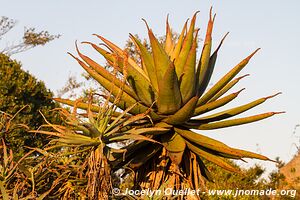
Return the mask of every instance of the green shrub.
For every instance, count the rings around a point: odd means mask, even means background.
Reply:
[[[15,124],[25,124],[30,130],[37,129],[45,122],[42,116],[39,112],[40,111],[44,114],[47,119],[53,123],[59,120],[55,113],[55,112],[50,111],[59,106],[51,99],[53,95],[45,86],[43,82],[39,81],[29,73],[23,70],[20,63],[3,54],[0,54],[0,111],[8,114],[13,115],[22,108],[19,114],[15,116],[14,121]],[[33,147],[41,147],[48,142],[47,138],[44,135],[28,133],[27,128],[13,129],[7,133],[0,136],[4,137],[7,144],[15,153],[15,158],[22,156],[25,152],[29,150],[26,146]]]

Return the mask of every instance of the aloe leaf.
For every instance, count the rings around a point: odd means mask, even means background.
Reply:
[[[39,130],[35,131],[33,130],[28,132],[44,134],[58,137],[58,139],[54,139],[51,141],[55,142],[54,141],[60,142],[65,144],[84,145],[92,145],[99,144],[99,140],[96,138],[91,138],[91,137],[79,134],[77,134],[70,132],[70,130],[63,133],[47,131]]]
[[[135,104],[137,101],[128,94],[109,81],[103,77],[94,70],[90,68],[80,60],[72,55],[85,70],[98,82],[105,88],[109,91],[116,97],[120,96],[119,97],[120,101],[119,101],[116,103],[120,108],[125,110],[127,108]],[[136,114],[140,113],[139,111],[145,112],[145,111],[149,109],[147,107],[142,105],[143,104],[139,104],[133,109],[132,109],[130,113],[132,114]],[[111,99],[108,100],[112,101]]]
[[[241,125],[258,121],[268,118],[276,114],[280,114],[285,112],[268,112],[266,113],[260,114],[252,116],[241,118],[234,119],[221,121],[220,122],[216,122],[205,124],[196,120],[191,120],[188,122],[187,122],[185,126],[189,128],[194,128],[200,130],[209,130],[223,128],[228,127]]]
[[[120,55],[124,60],[124,64],[123,69],[123,73],[131,86],[131,87],[135,92],[139,98],[144,104],[148,106],[152,105],[153,102],[155,98],[155,94],[156,92],[152,87],[149,81],[150,81],[148,77],[138,64],[134,62],[131,58],[126,55],[126,53],[114,44],[101,36],[97,35],[96,36],[98,37],[117,53],[119,57]],[[124,74],[127,73],[127,75]]]
[[[245,161],[242,159],[242,155],[239,154],[236,150],[237,149],[231,148],[232,153],[233,152],[235,152],[235,154],[226,153],[222,152],[220,152],[210,149],[204,147],[200,145],[197,145],[196,143],[190,142],[193,144],[198,148],[202,150],[207,152],[208,153],[212,154],[216,156],[225,157],[223,158],[233,159]]]
[[[158,144],[152,144],[147,146],[142,150],[144,151],[138,151],[135,155],[128,163],[128,167],[132,168],[133,170],[138,168],[140,167],[156,154],[161,148],[162,146]]]
[[[125,149],[117,149],[109,147],[108,149],[107,145],[105,148],[104,146],[103,152],[106,157],[110,162],[114,162],[117,161],[118,157],[114,156],[117,155],[123,155],[128,151]]]
[[[157,92],[158,90],[158,86],[157,79],[154,62],[153,58],[151,54],[141,42],[131,34],[130,35],[130,36],[133,41],[138,48],[141,56],[142,61],[147,71],[150,80],[152,85]]]
[[[107,140],[110,142],[115,142],[127,140],[133,140],[140,141],[138,140],[144,141],[148,141],[154,143],[160,144],[159,142],[150,138],[149,137],[138,134],[124,133],[118,133],[120,134],[115,134]]]
[[[128,73],[127,78],[126,76],[128,82],[131,86],[131,87],[135,92],[141,101],[143,103],[148,106],[151,106],[155,100],[156,93],[157,93],[153,88],[150,82],[146,79],[141,76],[138,71],[134,70],[134,68],[130,67],[129,68],[130,64],[128,67]]]
[[[89,67],[83,62],[76,57],[69,53],[73,58],[77,60],[77,61],[89,74],[90,75],[106,89],[109,91],[113,92],[112,93],[115,97],[119,95],[121,92],[121,98],[129,104],[132,105],[137,102],[136,101],[136,100],[124,91],[123,91],[112,82],[108,80],[104,77],[102,76],[94,70]]]
[[[106,50],[102,48],[97,45],[90,42],[81,42],[84,44],[88,44],[92,46],[97,52],[101,54],[112,67],[116,68],[119,72],[123,73],[123,58]]]
[[[228,91],[242,79],[245,77],[249,76],[249,74],[247,74],[242,76],[241,76],[231,81],[227,84],[215,95],[208,101],[209,102],[207,103],[212,102],[216,100]]]
[[[150,108],[143,105],[139,103],[137,103],[137,105],[129,111],[130,114],[135,115],[147,112],[151,118],[151,119],[157,121],[155,120],[159,120],[163,117],[161,117],[155,112]],[[117,107],[123,110],[125,110],[129,107],[133,105],[134,104],[129,104],[125,101],[121,99],[122,100],[120,100],[116,102],[110,100],[111,102],[116,104]]]
[[[216,94],[229,82],[245,67],[251,58],[259,49],[256,50],[246,58],[243,60],[238,64],[224,76],[211,88],[199,99],[197,105],[203,105],[207,102]]]
[[[168,155],[172,161],[174,163],[178,165],[181,163],[183,154],[186,146],[185,141],[178,133],[175,132],[171,133],[162,135],[161,139],[162,141],[163,146],[167,149],[168,153]]]
[[[185,64],[189,53],[192,46],[193,40],[193,36],[195,29],[196,16],[199,11],[195,13],[191,21],[189,29],[185,38],[184,39],[182,46],[182,47],[178,56],[177,58],[176,56],[174,63],[176,67],[176,73],[178,77],[181,77],[182,73],[183,73],[184,67]]]
[[[165,47],[164,45],[166,53],[169,55],[171,54],[174,47],[174,45],[172,31],[169,24],[168,19],[169,15],[167,16],[166,25],[166,34]]]
[[[108,62],[113,63],[115,62],[114,59],[115,58],[113,54],[110,52],[91,42],[83,41],[85,42],[80,42],[83,44],[87,44],[91,45],[94,49],[104,57]]]
[[[189,149],[199,156],[200,158],[204,158],[209,161],[229,171],[237,173],[240,173],[240,170],[236,167],[228,163],[224,158],[214,155],[203,150],[202,150],[196,146],[189,142],[186,142],[187,145]]]
[[[124,51],[116,45],[111,42],[103,37],[99,35],[95,34],[93,34],[99,38],[107,45],[118,55],[123,58],[124,58]],[[141,76],[149,81],[147,76],[140,66],[132,59],[130,58],[128,58],[128,62],[129,66],[130,66],[134,69],[131,70],[134,70],[138,72]]]
[[[235,99],[244,89],[241,89],[240,91],[230,94],[224,97],[212,102],[207,103],[201,106],[196,107],[194,112],[193,116],[197,116],[201,114],[205,113],[218,108],[225,105]]]
[[[212,44],[212,33],[215,16],[215,14],[213,18],[212,15],[212,9],[211,7],[210,12],[209,19],[207,27],[206,35],[200,59],[197,69],[197,75],[198,80],[197,84],[199,85],[199,88],[203,90],[205,87],[206,89],[206,77],[208,78],[207,80],[211,78],[209,77],[212,73],[215,64],[215,60],[214,58],[210,59],[211,50]],[[202,95],[202,91],[200,91],[200,95],[198,96]],[[209,64],[210,62],[210,66]]]
[[[195,133],[189,130],[179,129],[180,128],[175,128],[175,131],[183,137],[190,141],[195,143],[208,149],[214,150],[214,151],[227,153],[232,155],[239,156],[240,158],[240,154],[236,153],[232,148],[223,143],[219,141],[203,135],[201,134]]]
[[[32,130],[28,132],[32,133],[36,133],[45,134],[47,135],[61,137],[62,136],[61,133],[57,132],[46,131],[40,130]]]
[[[149,108],[146,112],[134,115],[126,119],[126,121],[124,121],[123,126],[126,126],[131,124],[137,121],[139,121],[146,118],[149,118],[150,109]]]
[[[111,130],[115,128],[115,127],[119,125],[121,119],[126,116],[129,112],[131,110],[137,105],[137,103],[129,107],[125,110],[115,119],[114,120],[109,126],[108,125],[105,131],[105,133],[107,133]],[[122,120],[121,122],[123,122]]]
[[[181,33],[175,46],[170,57],[172,62],[176,59],[177,59],[178,56],[181,50],[182,46],[186,33],[187,25],[187,21],[186,21],[183,28]]]
[[[4,166],[2,167],[7,168],[8,163],[9,161],[7,153],[7,150],[5,142],[3,138],[1,138],[2,142],[3,154],[3,162]]]
[[[138,100],[138,98],[131,88],[123,82],[120,80],[114,75],[113,75],[109,72],[102,66],[97,63],[88,57],[84,55],[81,53],[76,44],[76,49],[78,54],[83,61],[84,61],[93,69],[104,78],[111,82],[113,82],[117,87],[122,88],[128,94],[135,99]]]
[[[180,90],[182,97],[183,104],[184,104],[191,99],[190,98],[194,96],[195,95],[196,83],[195,85],[196,80],[195,71],[196,59],[197,39],[198,29],[197,32],[193,42],[192,46],[188,55],[187,54],[187,59],[183,69],[183,73],[179,80],[180,82]]]
[[[173,128],[173,125],[168,124],[165,122],[161,121],[157,123],[156,122],[155,127],[157,127],[171,129]]]
[[[194,112],[196,104],[198,100],[198,96],[191,98],[187,103],[174,114],[169,116],[163,120],[165,122],[169,124],[178,125],[176,124],[181,124],[185,122],[190,119],[191,116]]]
[[[53,143],[57,143],[62,144],[62,146],[66,147],[71,146],[75,146],[73,145],[82,147],[85,146],[97,146],[101,143],[99,142],[94,142],[82,140],[70,139],[61,138],[57,139],[54,139],[50,141]]]
[[[164,77],[159,83],[159,91],[157,100],[158,112],[162,114],[171,114],[177,111],[181,106],[181,97],[178,80],[176,75],[175,68],[172,62],[169,66],[165,73]]]
[[[149,144],[149,145],[157,145],[155,144],[147,142],[149,141],[142,140],[138,140],[140,141],[135,141],[127,146],[120,149],[126,151],[122,154],[118,153],[113,153],[112,151],[112,155],[115,159],[115,161],[111,163],[112,168],[117,169],[124,166],[124,165],[130,161],[136,153],[141,152],[140,150],[144,148]],[[151,137],[152,136],[148,137],[151,138]],[[160,144],[159,146],[161,146]]]
[[[60,98],[53,98],[53,100],[58,102],[61,103],[74,107],[75,105],[78,108],[85,110],[88,110],[89,106],[89,103],[80,102],[68,99]],[[90,110],[93,112],[99,112],[101,109],[101,107],[94,105],[90,105]],[[112,116],[113,116],[117,117],[121,115],[121,113],[116,111],[115,110],[112,114]]]
[[[199,66],[201,63],[200,61],[197,69],[197,77],[199,77],[197,83],[198,83],[197,88],[197,92],[199,96],[203,96],[202,95],[205,91],[206,90],[212,76],[215,66],[218,54],[218,52],[222,45],[225,39],[229,33],[227,33],[222,39],[220,43],[217,48],[211,56],[210,56],[207,68],[205,71],[205,74],[200,75],[200,66]],[[203,60],[204,64],[206,61],[204,62]]]
[[[197,121],[201,123],[207,123],[215,121],[218,121],[232,117],[244,112],[257,106],[263,103],[268,99],[272,98],[282,93],[277,93],[277,94],[261,98],[246,104],[230,109],[220,112],[214,114],[199,118],[196,118]]]
[[[64,138],[61,138],[57,139],[53,139],[52,142],[58,142],[66,145],[63,146],[73,145],[80,146],[99,146],[97,145],[102,144],[98,141],[99,142],[95,141],[91,141],[78,139]]]
[[[147,24],[148,32],[148,33],[152,50],[153,57],[155,68],[156,75],[158,84],[158,86],[163,79],[168,69],[172,62],[170,61],[169,57],[164,49],[157,39],[154,35],[151,29],[150,29]]]
[[[244,150],[232,148],[231,149],[235,152],[241,155],[239,156],[238,156],[222,152],[218,152],[209,150],[210,149],[203,148],[200,146],[196,146],[199,148],[210,153],[215,155],[225,157],[223,158],[236,159],[241,160],[245,162],[242,158],[249,158],[253,159],[253,158],[262,160],[266,160],[273,161],[271,160],[265,156],[259,154]]]
[[[256,153],[244,150],[238,149],[234,149],[235,151],[242,155],[242,157],[249,158],[251,158],[263,160],[266,160],[273,161],[271,160],[267,157]]]
[[[210,172],[201,159],[200,156],[197,155],[196,160],[197,158],[197,162],[199,165],[200,171],[202,176],[208,180],[209,181],[214,182],[212,176]]]
[[[140,128],[136,129],[134,128],[127,131],[125,133],[135,134],[138,135],[143,134],[158,135],[166,133],[170,131],[170,130],[166,128],[156,127],[150,127],[148,128]]]
[[[83,126],[89,130],[90,136],[92,138],[94,138],[101,137],[103,133],[101,130],[97,130],[100,128],[97,129],[94,125],[95,124],[89,123],[82,123]],[[104,117],[103,119],[105,119]]]

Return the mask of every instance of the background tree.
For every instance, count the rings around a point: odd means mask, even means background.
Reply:
[[[45,86],[43,82],[38,80],[29,73],[22,70],[20,63],[3,54],[0,54],[0,111],[13,115],[23,107],[25,108],[16,116],[14,120],[16,124],[25,124],[31,129],[38,129],[44,122],[44,120],[39,112],[41,112],[52,122],[58,122],[59,118],[51,110],[59,106],[51,99],[53,95]],[[26,129],[25,128],[12,131],[4,135],[6,144],[15,152],[17,157],[23,154],[26,150],[25,146],[36,147],[40,147],[47,143],[48,141],[45,136],[32,134],[28,133]]]
[[[256,165],[247,169],[242,168],[228,160],[228,161],[235,165],[241,170],[241,174],[233,173],[223,169],[216,165],[208,162],[206,164],[208,168],[211,172],[213,177],[212,178],[216,181],[212,182],[205,181],[205,187],[209,190],[238,190],[236,189],[243,190],[247,190],[251,189],[260,190],[266,189],[268,185],[268,181],[261,176],[265,171],[260,165]],[[262,196],[242,196],[242,195],[238,198],[243,200],[250,199],[257,199],[257,200],[262,198]],[[202,195],[206,199],[223,199],[225,196],[207,196],[207,193]],[[233,197],[228,197],[225,199],[236,199]],[[265,197],[264,197],[266,199],[270,199]]]
[[[52,35],[47,31],[42,31],[38,32],[35,28],[28,28],[24,27],[24,33],[21,41],[17,43],[16,44],[12,43],[3,48],[0,52],[1,53],[8,55],[10,55],[22,52],[28,50],[37,46],[42,46],[55,39],[60,37],[60,35]],[[4,16],[0,17],[0,40],[2,39],[4,35],[5,35],[16,26],[17,22],[17,21]]]

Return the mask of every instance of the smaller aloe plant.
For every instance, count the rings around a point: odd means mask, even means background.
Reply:
[[[136,116],[131,116],[127,113],[137,105],[131,105],[128,109],[121,113],[116,112],[117,108],[114,103],[112,104],[107,100],[100,106],[96,106],[92,104],[92,98],[90,98],[86,112],[79,112],[76,106],[84,104],[81,99],[77,101],[72,113],[64,109],[59,109],[66,125],[55,125],[50,123],[45,119],[47,124],[42,126],[39,130],[33,132],[54,136],[49,145],[45,150],[49,150],[55,148],[59,148],[60,161],[63,159],[65,169],[70,164],[69,172],[67,173],[69,177],[64,179],[67,182],[61,187],[59,196],[68,196],[71,192],[72,188],[78,187],[77,191],[81,191],[86,198],[93,199],[108,199],[111,195],[111,173],[110,161],[116,160],[115,155],[119,158],[125,156],[127,149],[121,149],[117,147],[117,142],[146,141],[157,143],[157,141],[143,135],[149,133],[159,131],[167,131],[163,128],[144,127],[140,128],[141,124],[145,123],[147,117],[147,113]],[[75,183],[83,182],[78,186]],[[52,131],[46,130],[50,127]],[[114,101],[118,101],[117,97]]]
[[[6,200],[15,199],[32,199],[36,197],[35,194],[34,182],[32,178],[32,173],[33,171],[28,168],[27,169],[23,167],[24,162],[34,151],[30,151],[22,157],[17,160],[14,156],[14,153],[10,147],[8,142],[6,141],[6,137],[14,131],[18,129],[29,129],[26,125],[22,124],[16,124],[14,121],[15,117],[27,106],[25,106],[22,108],[13,115],[10,115],[1,111],[0,112],[0,199]]]

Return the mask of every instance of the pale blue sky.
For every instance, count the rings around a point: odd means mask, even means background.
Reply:
[[[240,95],[240,99],[235,102],[231,106],[248,102],[257,98],[281,91],[283,94],[267,102],[245,115],[268,111],[287,111],[287,113],[254,124],[214,131],[207,131],[206,134],[221,140],[230,145],[258,152],[266,155],[273,159],[278,155],[285,161],[291,158],[296,150],[293,143],[300,145],[298,140],[293,134],[293,127],[300,122],[300,97],[299,84],[300,68],[299,64],[300,26],[300,1],[295,0],[283,1],[261,1],[257,0],[249,1],[228,0],[224,1],[192,0],[179,1],[163,0],[141,1],[135,0],[111,1],[91,0],[87,1],[71,0],[51,0],[46,1],[30,0],[24,1],[10,0],[5,1],[1,0],[0,14],[18,20],[18,26],[1,41],[1,45],[7,41],[16,41],[20,38],[24,26],[35,27],[39,30],[46,30],[54,34],[62,34],[61,38],[44,47],[39,47],[29,51],[13,56],[23,63],[23,68],[45,82],[47,86],[54,91],[60,89],[65,83],[70,73],[79,75],[82,71],[79,65],[67,55],[67,51],[74,52],[74,40],[84,41],[85,40],[98,42],[91,34],[96,33],[104,36],[122,47],[128,38],[128,33],[137,33],[142,37],[146,37],[146,30],[141,18],[145,18],[156,34],[160,35],[164,34],[165,16],[170,13],[170,21],[175,31],[179,32],[185,20],[190,17],[195,11],[200,10],[197,25],[201,28],[200,37],[204,37],[210,5],[217,14],[213,37],[215,46],[225,32],[231,31],[221,51],[216,67],[216,72],[212,78],[214,82],[238,62],[252,51],[258,47],[262,48],[241,74],[251,73],[251,75],[241,82],[234,91],[246,86],[246,90]],[[84,52],[90,55],[97,56],[90,49],[82,47]],[[267,168],[275,165],[268,163],[263,163]],[[98,62],[103,62],[99,55]],[[299,129],[296,135],[300,135]]]

